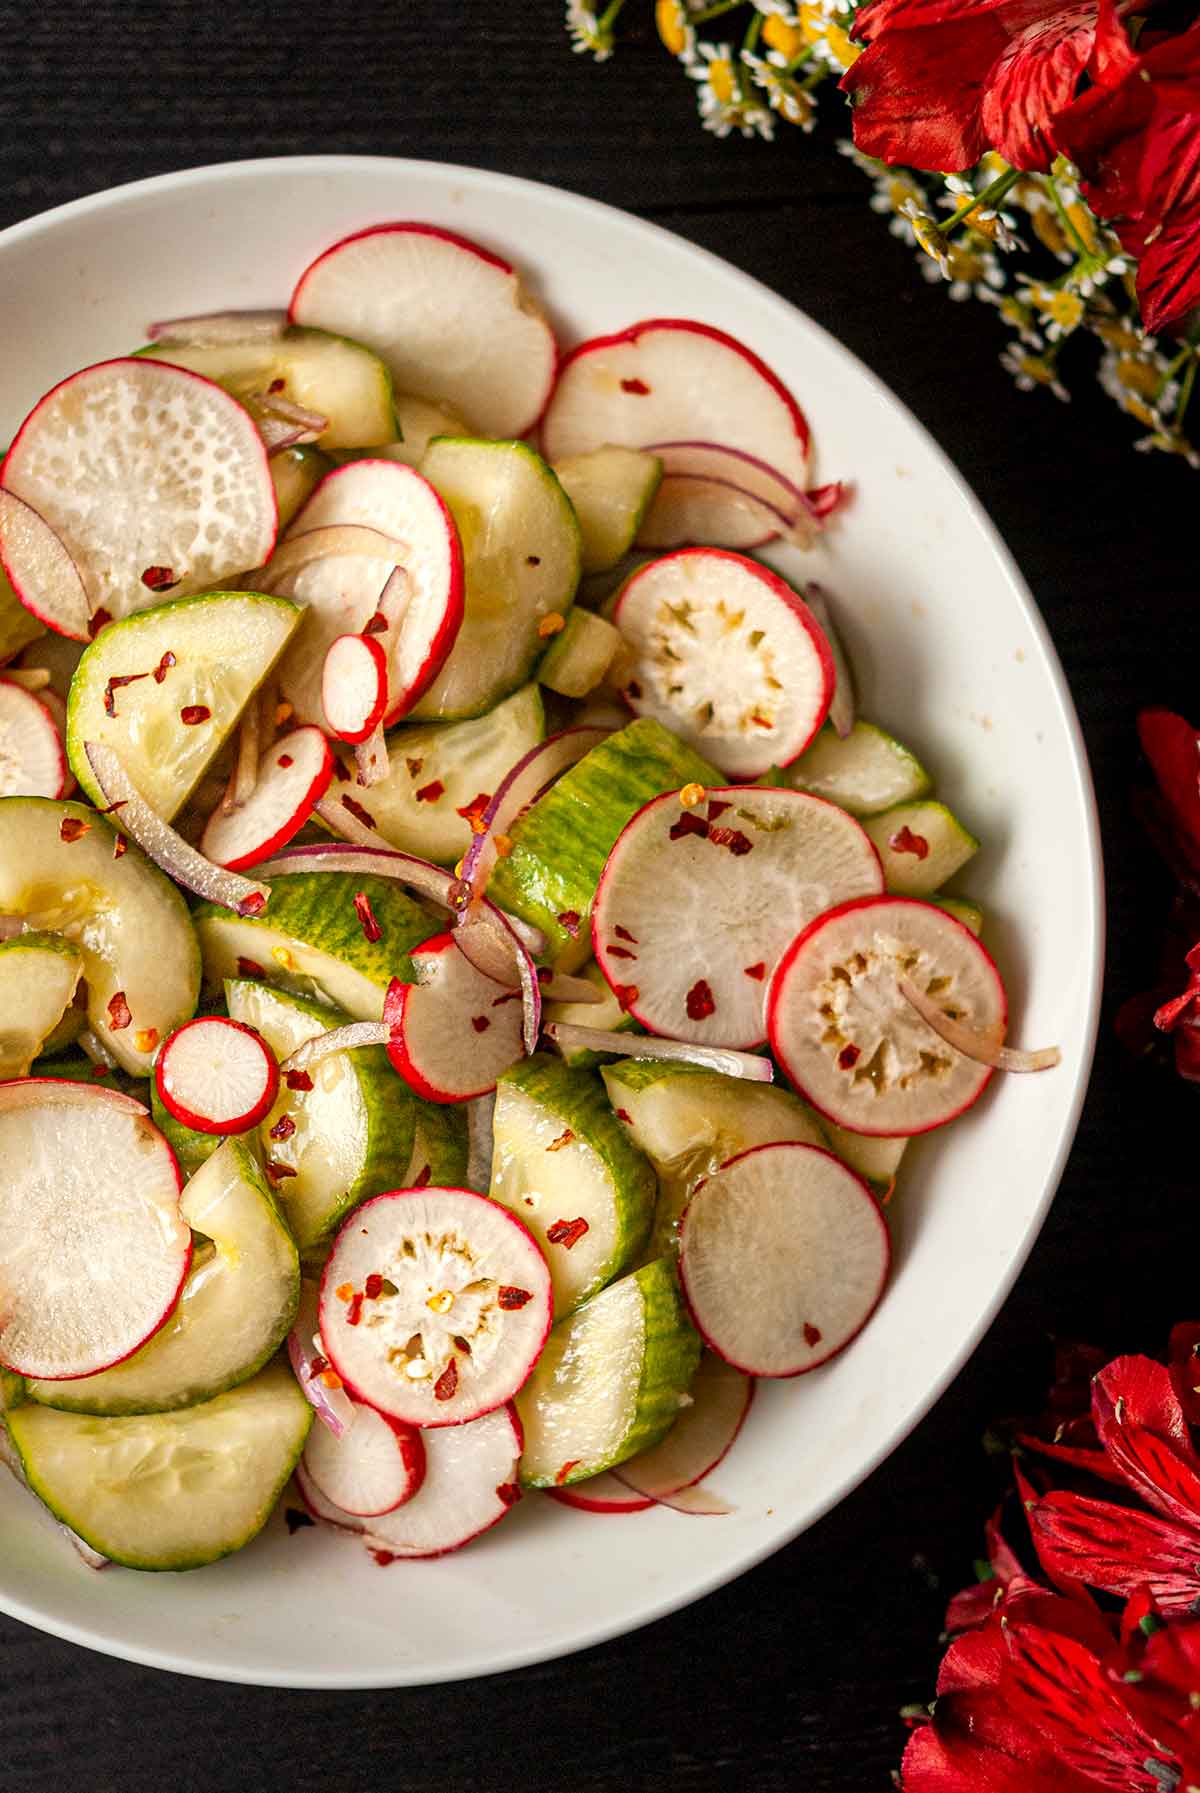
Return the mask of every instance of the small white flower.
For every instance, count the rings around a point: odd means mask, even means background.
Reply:
[[[750,71],[752,80],[766,95],[769,105],[790,123],[809,133],[815,127],[816,103],[812,96],[798,89],[795,82],[780,75],[769,59],[762,58],[749,51],[742,51],[741,61]]]
[[[755,8],[760,14],[767,16],[776,16],[789,25],[794,26],[799,23],[798,15],[792,5],[786,0],[753,0]]]
[[[698,83],[697,99],[703,128],[724,139],[737,129],[744,138],[757,135],[770,141],[774,135],[775,121],[770,108],[739,90],[736,74],[739,64],[738,56],[730,44],[701,43],[699,47],[699,57],[687,70],[688,76]],[[733,91],[729,97],[723,97],[713,84],[719,68],[723,86],[727,80],[733,83]]]
[[[613,39],[611,30],[602,27],[595,11],[581,0],[567,0],[566,11],[566,26],[575,54],[591,54],[598,63],[609,59],[613,52]]]

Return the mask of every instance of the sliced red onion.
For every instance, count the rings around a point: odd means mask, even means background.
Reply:
[[[805,589],[805,600],[826,638],[834,664],[835,674],[835,687],[827,718],[840,738],[847,739],[853,728],[857,712],[855,688],[849,661],[842,644],[831,613],[828,593],[821,586],[810,582]]]
[[[652,1499],[654,1503],[685,1514],[708,1516],[728,1515],[736,1510],[730,1503],[700,1486],[689,1486],[669,1494],[651,1495],[645,1493],[644,1498]],[[610,1471],[616,1479],[636,1494],[644,1494],[637,1483],[624,1473],[622,1466]]]
[[[336,555],[364,555],[376,558],[401,557],[404,551],[394,539],[372,528],[350,524],[320,526],[290,534],[278,544],[272,558],[259,576],[264,580],[259,589],[274,590],[314,561]]]
[[[289,1360],[301,1390],[319,1418],[338,1439],[346,1435],[354,1422],[354,1406],[343,1387],[326,1385],[320,1378],[329,1367],[320,1343],[318,1311],[318,1286],[306,1280],[301,1283],[300,1299],[295,1321],[287,1342]]]
[[[155,321],[148,326],[147,334],[149,341],[180,346],[211,346],[251,340],[279,340],[287,325],[287,312],[271,309],[233,310]]]
[[[851,487],[846,482],[836,481],[817,487],[808,488],[805,497],[815,517],[823,521],[850,502]]]
[[[494,1141],[493,1126],[496,1097],[494,1093],[470,1100],[466,1103],[468,1126],[468,1164],[465,1181],[468,1187],[482,1194],[488,1194],[490,1190]]]
[[[907,979],[901,979],[898,986],[901,994],[935,1033],[954,1050],[973,1061],[1003,1072],[1030,1073],[1054,1068],[1061,1063],[1061,1050],[1056,1047],[1032,1050],[1017,1049],[1000,1044],[997,1040],[946,1016],[934,1001]]]
[[[770,464],[754,455],[711,440],[685,439],[649,444],[646,451],[657,455],[663,463],[664,474],[691,475],[734,484],[751,496],[756,496],[788,516],[809,507],[805,490]]]
[[[391,854],[395,851],[384,837],[344,806],[335,784],[328,793],[314,804],[313,813],[341,838],[342,843],[363,851],[373,851]],[[444,903],[447,908],[453,907],[449,897],[438,896],[434,900]],[[444,874],[448,889],[454,881],[449,874]],[[415,861],[419,865],[427,862]]]
[[[613,731],[606,729],[573,727],[548,737],[524,754],[503,779],[480,818],[479,827],[462,862],[461,880],[466,892],[464,907],[480,903],[499,856],[495,837],[507,835],[520,817],[560,776]]]
[[[778,536],[805,550],[812,546],[820,526],[804,507],[790,514],[729,479],[688,473],[669,473],[663,478],[650,513],[638,536],[638,545],[647,548],[668,549],[694,542],[697,538],[692,529],[683,529],[671,524],[671,503],[673,499],[692,501],[709,499],[727,508],[732,504],[761,528],[763,541]]]
[[[686,1063],[742,1079],[770,1083],[774,1079],[773,1067],[769,1058],[732,1049],[712,1047],[657,1037],[644,1036],[559,1023],[546,1023],[545,1032],[554,1043],[567,1049],[592,1049],[625,1058],[646,1058]]]
[[[303,1042],[279,1067],[281,1076],[285,1078],[290,1071],[299,1071],[338,1053],[373,1046],[388,1045],[393,1029],[387,1022],[357,1021],[339,1027]]]
[[[255,412],[253,417],[269,458],[273,458],[291,448],[311,444],[316,441],[319,433],[268,415]]]
[[[252,796],[257,784],[260,753],[260,710],[258,702],[252,699],[243,715],[239,728],[236,761],[227,794],[229,809],[241,807]],[[222,799],[222,808],[226,807],[226,799]]]
[[[600,1004],[603,1000],[603,993],[592,981],[542,969],[538,974],[543,1000],[582,1005]]]
[[[265,906],[271,893],[268,885],[217,866],[185,841],[146,801],[129,776],[117,752],[102,742],[85,742],[85,752],[107,804],[121,803],[121,826],[158,866],[177,882],[201,897],[245,915],[258,914]]]
[[[81,1537],[65,1524],[60,1524],[60,1528],[86,1566],[90,1569],[100,1571],[110,1566],[110,1559],[97,1551]]]
[[[244,402],[253,417],[270,455],[276,454],[289,447],[316,442],[328,427],[328,417],[298,405],[278,394],[259,392],[247,396]]]

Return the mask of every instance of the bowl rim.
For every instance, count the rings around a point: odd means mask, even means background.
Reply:
[[[834,1484],[804,1518],[741,1553],[732,1565],[724,1564],[640,1605],[633,1617],[577,1626],[568,1639],[514,1649],[489,1664],[469,1665],[453,1678],[467,1680],[558,1659],[631,1633],[702,1599],[752,1569],[815,1525],[880,1467],[926,1416],[967,1364],[1005,1303],[1044,1225],[1066,1166],[1089,1087],[1098,1034],[1105,962],[1106,917],[1104,867],[1096,792],[1079,718],[1052,635],[1012,553],[971,486],[920,419],[858,356],[808,313],[729,260],[648,219],[556,184],[434,158],[333,154],[302,154],[207,163],[120,183],[43,210],[0,231],[0,259],[9,247],[55,230],[60,225],[134,201],[139,196],[255,179],[266,173],[348,177],[367,169],[427,175],[431,169],[475,191],[498,187],[594,216],[600,228],[614,219],[652,245],[664,239],[702,275],[712,270],[733,274],[776,312],[785,327],[798,317],[833,350],[886,408],[916,432],[993,553],[1045,663],[1066,742],[1087,841],[1086,914],[1079,919],[1089,958],[1084,1042],[1074,1087],[1062,1110],[1056,1143],[1026,1233],[989,1300],[950,1359],[906,1411],[894,1419],[885,1441]],[[0,1587],[0,1611],[42,1632],[121,1660],[204,1679],[254,1685],[322,1689],[365,1689],[445,1683],[447,1675],[354,1670],[341,1677],[323,1672],[249,1673],[213,1660],[187,1661],[166,1650],[130,1644],[80,1623],[50,1617]]]

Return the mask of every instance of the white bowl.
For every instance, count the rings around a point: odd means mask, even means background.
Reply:
[[[566,192],[471,169],[420,162],[331,156],[234,164],[148,180],[66,206],[0,234],[0,428],[12,429],[37,397],[68,370],[136,346],[152,318],[283,302],[307,260],[337,237],[380,220],[416,217],[452,226],[510,254],[530,277],[568,341],[654,315],[689,315],[728,329],[764,357],[796,392],[813,426],[821,479],[852,477],[856,500],[820,551],[795,562],[839,596],[865,711],[910,741],[985,845],[960,882],[987,908],[986,935],[1008,982],[1017,1041],[1063,1045],[1062,1068],[1037,1078],[1001,1078],[966,1119],[911,1148],[892,1215],[897,1245],[893,1281],[866,1332],[835,1363],[795,1382],[763,1385],[743,1436],[714,1481],[737,1512],[701,1520],[660,1509],[632,1516],[590,1516],[534,1496],[476,1545],[446,1559],[377,1568],[356,1544],[307,1529],[289,1538],[281,1518],[244,1554],[188,1576],[87,1571],[16,1484],[0,1485],[0,1608],[46,1631],[134,1661],[204,1676],[286,1686],[363,1687],[462,1679],[559,1655],[630,1630],[708,1592],[794,1538],[840,1500],[907,1435],[961,1366],[1003,1301],[1047,1213],[1077,1122],[1094,1043],[1102,956],[1101,866],[1094,801],[1076,717],[1055,655],[1026,586],[979,504],[918,423],[860,363],[791,305],[718,259],[655,227]]]

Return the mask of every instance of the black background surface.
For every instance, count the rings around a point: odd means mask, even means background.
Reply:
[[[910,253],[869,209],[866,180],[832,148],[842,109],[831,95],[818,137],[722,144],[697,128],[692,87],[650,36],[648,0],[629,0],[648,28],[602,69],[569,54],[558,0],[407,0],[211,6],[206,0],[55,0],[37,9],[0,0],[0,225],[129,178],[226,159],[325,150],[458,160],[555,182],[657,220],[764,280],[830,328],[898,392],[957,461],[1009,541],[1049,622],[1083,719],[1103,812],[1110,904],[1108,998],[1090,1099],[1059,1197],[1017,1289],[968,1368],[915,1435],[836,1513],[763,1566],[684,1613],[576,1658],[458,1687],[364,1694],[304,1694],[215,1686],[98,1658],[0,1617],[0,1788],[3,1792],[202,1793],[228,1788],[585,1793],[884,1789],[904,1742],[898,1707],[931,1694],[944,1598],[968,1578],[997,1482],[979,1440],[991,1417],[1039,1402],[1053,1333],[1157,1350],[1172,1320],[1196,1315],[1194,1093],[1163,1072],[1125,1061],[1110,1032],[1116,1001],[1151,980],[1168,886],[1129,818],[1137,706],[1158,701],[1200,714],[1193,678],[1200,635],[1193,530],[1200,480],[1179,464],[1130,452],[1131,427],[1085,382],[1070,407],[1018,394],[997,364],[1000,329],[978,304],[956,305],[920,279]]]

